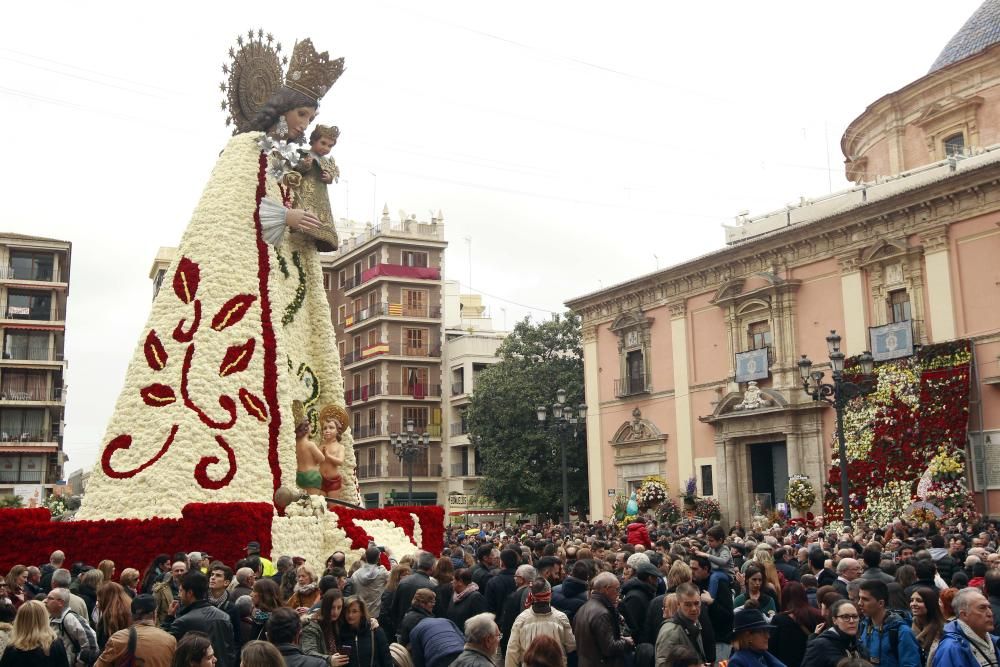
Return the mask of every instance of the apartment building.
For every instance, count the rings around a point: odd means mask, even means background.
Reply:
[[[0,327],[3,339],[3,352],[0,361],[0,495],[16,494],[25,498],[44,498],[62,479],[66,459],[62,447],[65,400],[65,320],[70,271],[71,242],[11,233],[0,233],[0,301],[3,305]]]

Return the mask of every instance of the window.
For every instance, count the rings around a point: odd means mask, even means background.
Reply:
[[[378,372],[376,368],[371,368],[368,372],[368,386],[373,387],[377,384]]]
[[[378,336],[378,329],[371,329],[368,333],[368,346],[371,347],[377,345],[379,341]]]
[[[642,350],[633,350],[627,353],[626,361],[628,376],[627,380],[628,392],[629,395],[641,393],[645,391],[644,359]]]
[[[19,440],[26,441],[47,441],[47,435],[44,431],[44,419],[45,411],[40,409],[34,410],[9,409],[5,408],[0,415],[0,440],[9,441]]]
[[[48,394],[47,373],[43,371],[23,371],[5,370],[2,376],[2,383],[0,383],[0,396],[8,400],[30,400],[34,401],[47,400]]]
[[[337,312],[337,323],[343,323],[347,316],[346,311],[346,305],[339,305]]]
[[[406,423],[411,420],[414,422],[414,429],[420,431],[426,428],[428,424],[428,409],[425,407],[404,407],[403,412],[403,422],[402,426],[405,430]]]
[[[905,289],[900,289],[889,292],[888,299],[888,312],[890,323],[895,323],[907,321],[911,320],[911,306],[908,293]]]
[[[713,465],[703,465],[700,467],[701,475],[702,496],[710,496],[714,495],[713,474]]]
[[[376,306],[378,302],[378,295],[377,291],[373,291],[368,294],[368,306],[371,315],[374,315],[374,311]]]
[[[40,281],[53,281],[54,256],[50,253],[44,253],[21,251],[11,251],[10,256],[11,277],[16,279]]]
[[[331,291],[333,287],[333,281],[332,274],[329,272],[323,271],[323,282],[325,291]]]
[[[361,335],[353,336],[353,350],[356,359],[361,358],[362,342]]]
[[[368,427],[370,432],[374,433],[376,428],[377,422],[377,412],[374,408],[368,410]]]
[[[428,369],[420,367],[402,367],[402,376],[403,384],[406,390],[405,393],[413,395],[418,385],[426,391],[428,379]]]
[[[338,279],[338,285],[340,289],[344,288],[346,281],[346,270],[339,270]]]
[[[943,143],[944,147],[944,152],[946,156],[961,155],[964,153],[965,144],[964,133],[956,133],[944,139]]]
[[[428,255],[426,252],[408,251],[401,251],[401,261],[402,265],[412,267],[428,267]]]
[[[373,447],[367,449],[367,456],[368,466],[370,470],[374,470],[377,464],[376,453],[377,449]]]
[[[155,277],[153,281],[154,292],[153,296],[155,298],[158,294],[164,280],[166,272],[163,268],[157,271],[157,272]]]
[[[49,320],[51,316],[51,295],[31,292],[22,292],[8,291],[7,315],[9,318],[16,319]]]
[[[404,315],[408,316],[423,317],[428,317],[427,304],[427,292],[423,290],[402,289],[401,294],[403,305]]]
[[[353,392],[356,398],[359,398],[361,393],[361,374],[353,374],[352,378],[352,382]]]
[[[373,253],[367,256],[367,266],[369,269],[373,268],[377,265],[378,261],[377,253]]]
[[[339,352],[342,359],[346,354],[346,341],[342,340],[338,342]]]
[[[352,431],[356,432],[360,431],[362,420],[362,414],[359,410],[352,413]]]
[[[753,322],[748,326],[748,350],[754,350],[772,346],[772,338],[769,321]]]
[[[403,332],[405,340],[405,349],[404,353],[408,355],[419,356],[427,356],[425,329],[411,328],[404,328]]]
[[[360,317],[362,312],[364,308],[364,301],[360,298],[356,298],[353,302],[353,314],[356,318]]]
[[[4,343],[3,354],[3,359],[36,360],[49,360],[49,333],[40,331],[19,331],[9,330],[6,334]]]
[[[353,266],[353,282],[351,287],[356,287],[361,283],[361,279],[363,270],[362,262],[358,261]]]

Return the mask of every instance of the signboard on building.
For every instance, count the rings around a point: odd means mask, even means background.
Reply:
[[[607,494],[609,497],[613,497],[616,496],[616,489],[609,489],[607,490]]]
[[[29,508],[41,507],[44,494],[44,486],[40,485],[15,485],[13,488],[13,495],[20,497],[24,507]]]
[[[735,354],[736,368],[735,377],[736,383],[742,383],[754,380],[766,379],[769,375],[768,352],[768,348],[766,347]]]
[[[970,433],[971,455],[974,487],[976,491],[984,491],[990,489],[1000,489],[1000,431],[995,430],[991,431],[977,432]]]
[[[913,345],[912,326],[910,320],[876,327],[870,327],[870,338],[872,355],[875,361],[884,361],[913,355]]]

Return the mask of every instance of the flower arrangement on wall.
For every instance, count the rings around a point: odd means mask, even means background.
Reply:
[[[790,479],[786,494],[786,498],[790,506],[794,509],[804,512],[808,511],[813,505],[816,499],[816,494],[812,484],[806,475],[793,475]]]
[[[848,489],[852,512],[868,522],[881,525],[906,514],[914,502],[925,502],[939,510],[943,520],[969,520],[975,517],[975,508],[967,485],[966,468],[963,457],[969,406],[971,348],[969,341],[962,340],[922,347],[914,356],[878,364],[875,369],[876,389],[871,395],[853,399],[846,407],[844,429],[849,470]],[[823,503],[826,521],[842,520],[839,459],[835,433],[832,464],[824,491]],[[849,359],[846,372],[849,377],[854,367]]]
[[[668,483],[660,476],[653,475],[645,478],[635,493],[640,512],[645,512],[654,510],[660,506],[668,497]]]

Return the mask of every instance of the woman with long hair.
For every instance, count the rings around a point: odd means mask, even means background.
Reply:
[[[296,569],[296,582],[293,594],[286,601],[285,605],[297,611],[300,615],[308,612],[313,605],[320,600],[321,595],[318,584],[318,577],[315,570],[311,565],[303,564]]]
[[[119,630],[128,628],[131,624],[131,599],[120,584],[113,582],[106,582],[98,589],[97,606],[99,617],[95,628],[99,647],[103,652],[109,638]]]
[[[139,571],[133,568],[127,568],[122,571],[119,581],[125,592],[130,598],[134,598],[137,594],[137,585],[139,581]]]
[[[170,556],[162,552],[152,560],[145,570],[142,577],[142,583],[138,592],[141,594],[152,594],[153,585],[163,580],[164,575],[169,571],[170,563]]]
[[[253,606],[250,616],[253,626],[249,638],[258,639],[264,638],[265,626],[272,612],[282,606],[279,596],[279,589],[277,584],[269,578],[263,578],[254,583],[250,596]]]
[[[211,641],[205,633],[197,631],[188,631],[177,644],[171,667],[215,667],[217,661]]]
[[[895,576],[896,582],[905,590],[916,582],[917,578],[915,569],[912,565],[904,564],[897,568]]]
[[[10,570],[6,576],[7,594],[16,609],[20,607],[28,598],[25,587],[28,577],[27,567],[23,565],[15,565]]]
[[[808,640],[812,635],[814,629],[823,619],[822,614],[809,604],[807,594],[803,585],[795,580],[787,584],[783,592],[782,612],[774,615],[770,622],[776,627],[771,634],[769,652],[787,665],[801,665],[805,654]]]
[[[304,653],[324,659],[330,665],[330,657],[334,656],[333,667],[346,665],[348,661],[347,656],[340,653],[339,624],[344,604],[342,592],[336,587],[325,592],[321,599],[320,612],[318,617],[306,622],[303,627],[300,642],[300,647]]]
[[[68,658],[64,647],[49,623],[49,615],[43,603],[35,600],[27,600],[18,610],[14,621],[9,644],[0,659],[0,667],[67,667]]]
[[[369,618],[366,606],[361,598],[354,595],[345,601],[339,624],[340,637],[342,645],[351,647],[348,663],[349,667],[394,667],[389,650],[389,643],[381,627],[374,627]]]
[[[116,570],[114,561],[106,559],[99,562],[97,569],[101,571],[103,575],[103,581],[108,582],[112,582]]]
[[[276,647],[269,642],[260,640],[254,640],[247,643],[243,648],[240,654],[240,667],[285,667],[286,663],[284,658]]]
[[[913,616],[912,629],[921,653],[921,664],[929,664],[929,660],[942,636],[945,622],[939,603],[937,590],[927,587],[919,587],[911,593],[909,608]]]
[[[836,667],[844,658],[865,657],[863,647],[858,641],[860,614],[856,606],[850,600],[840,599],[833,603],[830,608],[831,626],[815,637],[808,643],[802,664],[811,667]]]
[[[754,561],[762,568],[764,581],[768,591],[774,599],[776,608],[781,605],[781,595],[783,584],[782,580],[783,576],[777,570],[772,553],[768,549],[758,548],[755,552],[754,557]]]
[[[455,572],[454,566],[450,558],[446,556],[442,556],[436,563],[431,576],[439,584],[435,587],[436,599],[434,611],[434,616],[438,617],[442,617],[446,614],[449,602],[452,598],[454,591],[453,583]]]
[[[395,594],[401,579],[412,573],[412,569],[410,565],[401,563],[391,570],[390,574],[386,587],[381,596],[380,611],[378,622],[380,626],[384,629],[386,636],[395,637],[396,629],[390,611]]]
[[[775,600],[764,590],[764,569],[756,564],[750,564],[743,573],[746,586],[746,591],[735,598],[733,602],[734,608],[742,607],[749,599],[755,601],[759,610],[769,617],[777,612]]]

